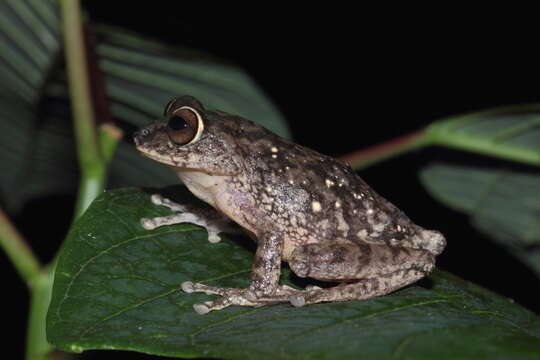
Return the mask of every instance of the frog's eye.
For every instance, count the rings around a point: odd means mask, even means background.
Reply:
[[[184,106],[175,111],[168,121],[166,130],[170,140],[178,145],[184,145],[193,143],[199,140],[202,134],[204,127],[201,115],[194,109],[188,106]]]

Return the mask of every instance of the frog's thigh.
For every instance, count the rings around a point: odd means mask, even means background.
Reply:
[[[434,257],[429,251],[400,248],[394,248],[384,245],[359,244],[345,241],[338,241],[318,244],[309,244],[296,248],[289,260],[290,267],[296,274],[302,277],[308,276],[319,280],[345,282],[337,286],[330,288],[309,290],[302,294],[292,294],[291,303],[296,306],[329,301],[344,301],[370,298],[387,294],[422,278],[434,268]]]
[[[288,261],[291,268],[299,277],[309,277],[324,281],[333,281],[358,279],[358,269],[368,266],[371,260],[371,251],[372,245],[359,246],[351,242],[338,240],[329,242],[307,244],[296,248]]]
[[[293,252],[288,262],[292,270],[300,277],[309,277],[324,281],[352,281],[358,279],[377,278],[383,275],[413,268],[426,272],[432,271],[434,261],[434,257],[429,251],[423,250],[359,243],[355,243],[345,240],[337,240],[320,243],[312,243],[297,247]]]

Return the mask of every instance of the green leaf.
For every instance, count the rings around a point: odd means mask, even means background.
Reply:
[[[537,316],[511,301],[442,271],[436,271],[427,280],[383,297],[362,301],[322,304],[296,308],[286,304],[257,308],[232,307],[202,316],[195,313],[191,304],[212,298],[203,294],[186,294],[179,289],[179,283],[188,280],[235,287],[248,286],[252,255],[245,247],[227,238],[217,244],[208,243],[206,231],[193,225],[183,224],[146,231],[140,225],[139,218],[169,214],[168,209],[151,205],[148,194],[136,189],[120,189],[107,192],[97,199],[73,227],[60,253],[47,322],[48,340],[60,349],[77,352],[92,349],[125,349],[166,356],[275,359],[309,359],[314,358],[367,359],[449,359],[464,358],[487,359],[534,359],[540,352],[540,322]]]
[[[470,215],[472,225],[506,247],[515,255],[533,269],[540,277],[540,197],[540,172],[520,172],[503,169],[489,168],[477,168],[446,164],[434,164],[425,168],[421,172],[421,180],[428,191],[438,200],[450,207]]]
[[[434,197],[446,205],[471,216],[471,224],[505,247],[513,254],[530,267],[540,276],[540,202],[538,198],[540,187],[540,172],[528,169],[521,172],[492,166],[481,168],[439,163],[422,170],[420,176],[425,187]],[[437,144],[461,150],[469,151],[522,163],[540,166],[540,104],[531,104],[504,107],[453,117],[436,122],[429,126],[426,133],[426,143]]]
[[[438,121],[429,126],[426,133],[426,142],[478,153],[529,164],[540,165],[540,104],[532,104],[528,105],[520,105],[494,109],[453,117]]]
[[[13,212],[31,197],[72,192],[77,184],[78,173],[68,102],[67,87],[63,70],[53,67],[58,63],[56,59],[62,56],[58,1],[51,0],[33,1],[8,0],[0,3],[0,81],[3,85],[0,91],[0,158],[2,176],[0,180],[0,202]],[[284,118],[264,93],[243,70],[232,64],[193,50],[175,47],[153,40],[148,40],[115,28],[101,27],[98,32],[97,52],[111,110],[117,124],[126,131],[126,137],[119,146],[112,163],[109,179],[109,186],[166,186],[179,181],[169,169],[139,156],[131,145],[131,133],[135,128],[153,121],[160,116],[166,103],[175,96],[189,94],[196,96],[208,107],[242,115],[286,137],[290,134]]]
[[[48,73],[60,50],[60,23],[58,6],[56,1],[48,0],[30,2],[17,0],[5,0],[0,3],[0,64],[0,79],[2,84],[1,99],[17,98],[35,106],[40,98],[40,92],[47,78]]]

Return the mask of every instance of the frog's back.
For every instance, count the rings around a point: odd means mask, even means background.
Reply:
[[[260,206],[263,214],[252,221],[266,222],[265,226],[286,233],[293,246],[305,243],[328,241],[343,239],[357,243],[381,243],[396,245],[402,242],[431,242],[431,233],[412,223],[408,217],[396,207],[378,194],[357,175],[349,165],[339,160],[286,140],[250,121],[236,117],[231,117],[229,126],[236,143],[237,151],[243,158],[245,182],[250,184],[249,188],[253,190],[254,202]],[[417,243],[410,247],[419,247]],[[422,231],[428,232],[422,235]]]

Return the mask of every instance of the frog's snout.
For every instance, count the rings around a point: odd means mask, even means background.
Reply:
[[[138,147],[151,140],[151,135],[152,131],[149,130],[151,129],[146,128],[142,128],[138,130],[133,134],[133,139],[136,146]]]

